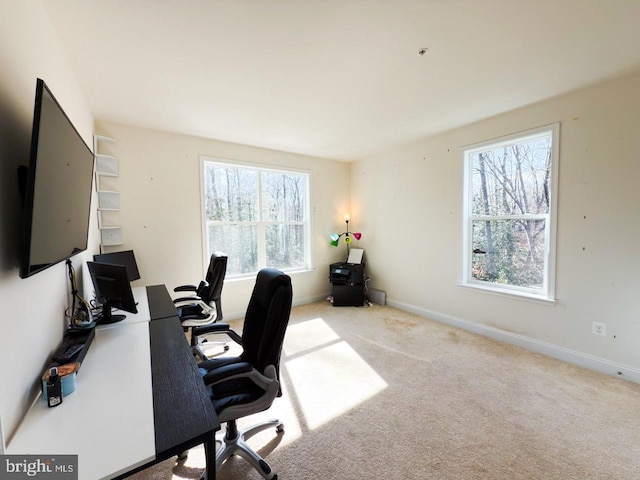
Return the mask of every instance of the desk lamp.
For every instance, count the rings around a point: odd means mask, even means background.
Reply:
[[[346,223],[346,231],[340,234],[332,233],[330,236],[331,240],[330,245],[337,247],[339,243],[339,239],[344,235],[344,241],[347,246],[347,254],[349,254],[349,246],[353,239],[360,240],[362,235],[360,232],[349,232],[349,222],[350,218],[349,214],[345,214],[344,218]]]

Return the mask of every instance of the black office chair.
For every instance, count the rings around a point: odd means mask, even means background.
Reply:
[[[198,365],[221,423],[226,423],[226,431],[216,455],[216,469],[231,455],[237,454],[244,458],[267,480],[278,479],[267,462],[246,444],[246,440],[257,433],[273,426],[279,434],[283,431],[283,424],[278,420],[271,420],[239,432],[236,423],[237,419],[268,409],[276,397],[281,396],[279,373],[280,356],[292,304],[291,277],[275,269],[267,268],[259,271],[247,310],[241,338],[226,324],[217,323],[202,328],[211,332],[228,334],[244,348],[239,357],[220,357],[207,360]]]
[[[199,327],[221,321],[223,317],[221,305],[221,294],[225,277],[228,257],[220,252],[216,252],[211,255],[205,279],[197,285],[184,285],[174,288],[175,293],[192,292],[192,295],[174,299],[180,320],[185,331],[190,330],[190,342],[196,354],[203,359],[207,359],[200,345],[206,341],[201,337],[202,333],[199,331]],[[224,347],[225,352],[229,348],[226,342],[215,342]]]

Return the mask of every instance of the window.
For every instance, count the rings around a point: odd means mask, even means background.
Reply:
[[[495,140],[464,148],[465,185],[464,189],[463,262],[463,285],[551,300],[554,296],[556,181],[557,172],[559,123]]]
[[[227,163],[213,159],[202,158],[205,252],[207,259],[213,251],[222,251],[228,255],[227,275],[232,276],[250,275],[265,267],[273,267],[285,271],[301,270],[310,268],[309,197],[309,174],[305,173]]]

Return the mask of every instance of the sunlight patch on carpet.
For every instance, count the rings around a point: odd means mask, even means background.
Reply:
[[[285,355],[291,357],[299,353],[311,350],[340,340],[340,338],[326,323],[322,318],[317,318],[293,325],[288,326],[284,343],[283,348]]]
[[[348,343],[344,341],[321,319],[315,319],[295,325],[287,331],[286,352],[287,356],[295,356],[284,361],[284,367],[291,380],[291,388],[295,393],[306,424],[309,429],[316,429],[364,402],[386,388],[387,384],[357,353]]]

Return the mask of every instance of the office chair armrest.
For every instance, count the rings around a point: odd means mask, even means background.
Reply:
[[[213,385],[222,381],[228,380],[234,377],[242,377],[253,370],[253,368],[249,362],[239,362],[226,365],[213,369],[203,376],[203,379],[206,385]]]
[[[203,300],[198,296],[192,296],[190,297],[182,297],[174,299],[173,298],[173,302],[174,304],[183,303],[187,303],[187,302],[191,303],[201,301]]]
[[[198,288],[194,285],[182,285],[177,287],[176,287],[172,290],[175,292],[194,291],[194,293],[197,289]]]
[[[253,368],[249,372],[241,373],[219,380],[220,381],[241,378],[246,378],[250,380],[259,387],[265,391],[265,396],[272,399],[276,398],[280,390],[280,384],[278,380],[274,366],[270,365],[265,368],[265,374],[260,373],[259,371]]]
[[[215,384],[234,379],[245,378],[250,380],[259,387],[264,390],[269,398],[275,398],[280,390],[280,386],[274,366],[270,365],[266,367],[264,375],[255,369],[247,362],[241,362],[227,365],[217,368],[207,373],[203,378],[206,384],[215,387]]]
[[[198,308],[204,313],[209,314],[207,315],[215,314],[217,318],[215,303],[214,305],[209,305],[200,299],[196,299],[188,301],[173,303],[178,308],[185,307],[189,308],[190,307],[194,309]]]
[[[276,371],[275,366],[269,364],[265,369],[264,374],[262,374],[255,369],[250,376],[253,381],[262,388],[266,391],[271,391],[273,395],[277,395],[280,390],[280,386],[278,378]]]
[[[208,325],[196,327],[193,332],[199,334],[220,333],[225,333],[231,330],[230,325],[227,323],[219,322],[221,323],[215,323]]]
[[[250,415],[257,412],[267,410],[278,395],[280,391],[280,384],[277,378],[276,369],[272,364],[265,368],[265,376],[253,369],[249,372],[236,375],[225,379],[226,380],[241,378],[246,378],[250,380],[265,392],[254,400],[248,403],[233,405],[224,408],[218,414],[218,418],[221,423],[234,419]],[[211,388],[215,389],[215,385]]]
[[[228,335],[233,340],[240,345],[242,345],[242,338],[238,333],[231,329],[229,324],[220,322],[221,323],[211,323],[211,324],[194,327],[192,329],[192,335],[199,336],[209,334],[215,334],[220,333]]]

